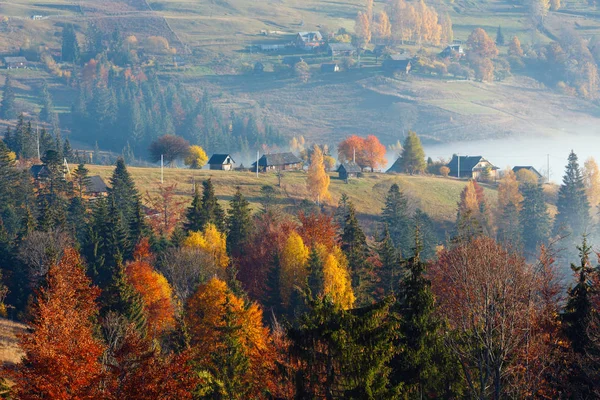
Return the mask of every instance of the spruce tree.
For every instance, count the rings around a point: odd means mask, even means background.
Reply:
[[[498,232],[497,230],[498,241],[511,248],[518,250],[522,248],[522,229],[520,221],[520,212],[516,205],[512,202],[508,202],[501,212],[500,219],[498,222]]]
[[[139,240],[143,229],[143,225],[139,219],[139,213],[141,206],[141,201],[140,196],[122,158],[118,158],[112,177],[110,179],[111,186],[109,189],[109,202],[114,203],[114,207],[122,224],[128,237],[128,241],[130,245],[126,253],[122,253],[124,259],[128,259],[132,253],[133,247]],[[134,227],[137,229],[135,232]]]
[[[345,222],[345,226],[341,238],[341,247],[347,257],[351,273],[352,284],[358,303],[366,304],[371,298],[371,286],[372,282],[371,275],[371,266],[368,261],[370,250],[367,243],[365,235],[356,218],[354,206],[350,203],[348,205],[349,211]]]
[[[191,204],[188,208],[186,212],[186,221],[184,224],[184,230],[187,232],[200,232],[203,228],[202,224],[203,218],[203,213],[202,200],[197,186],[195,186],[194,194],[193,199]]]
[[[62,148],[63,157],[67,160],[67,162],[71,163],[74,161],[74,157],[72,148],[70,142],[68,138],[65,138]]]
[[[408,173],[412,175],[416,173],[423,173],[427,166],[425,159],[425,154],[419,138],[415,132],[409,131],[407,136],[404,142],[401,157],[401,163],[403,172]]]
[[[227,247],[230,254],[238,255],[250,236],[252,227],[252,219],[250,205],[249,203],[242,194],[239,187],[237,187],[236,192],[230,202],[230,206],[227,212]]]
[[[500,26],[498,26],[496,38],[496,44],[499,46],[503,46],[505,43],[505,39],[502,30]]]
[[[411,225],[410,218],[408,214],[408,203],[406,198],[399,188],[398,184],[393,184],[390,188],[386,197],[381,219],[384,224],[388,227],[390,235],[396,247],[401,253],[401,255],[407,254],[411,246]]]
[[[307,265],[308,272],[307,283],[308,288],[312,296],[322,296],[324,291],[324,284],[323,263],[319,255],[318,251],[314,248],[312,248],[309,254],[309,257]]]
[[[41,93],[42,101],[42,107],[40,112],[39,117],[41,121],[49,123],[53,126],[58,123],[58,117],[55,111],[51,95],[48,89],[48,84],[44,81],[42,87]]]
[[[543,190],[541,184],[529,183],[524,183],[519,186],[523,197],[522,208],[519,217],[521,230],[520,231],[524,250],[529,253],[533,254],[537,252],[537,247],[542,244],[545,244],[548,240],[550,232],[550,217],[547,211],[547,206],[544,199]]]
[[[3,88],[2,101],[0,105],[0,118],[7,120],[12,120],[17,117],[16,104],[16,96],[12,84],[12,78],[10,74],[5,74],[5,83]]]
[[[348,215],[349,211],[349,207],[350,201],[346,193],[342,193],[336,209],[334,213],[334,220],[340,232],[343,232],[345,225],[346,219]]]
[[[15,194],[15,183],[17,180],[18,174],[13,157],[9,149],[1,139],[0,142],[0,212],[6,206],[13,203]]]
[[[203,181],[202,210],[201,208],[200,222],[201,230],[208,223],[214,224],[220,232],[224,232],[225,224],[224,212],[218,202],[211,179]]]
[[[73,24],[68,24],[63,28],[62,35],[62,44],[61,48],[62,52],[62,61],[67,62],[78,62],[80,57],[80,50]]]
[[[75,187],[75,189],[78,193],[79,198],[82,199],[84,194],[88,191],[90,183],[89,171],[84,164],[79,164],[73,172]]]
[[[554,230],[555,234],[568,234],[575,238],[585,234],[589,223],[590,217],[589,212],[590,206],[587,198],[585,185],[583,180],[583,176],[579,167],[578,159],[575,153],[571,151],[563,178],[563,182],[559,190],[557,205],[557,214],[555,219]]]
[[[418,229],[420,235],[422,248],[420,255],[423,260],[429,260],[435,256],[439,242],[434,223],[427,213],[418,208],[415,212],[411,220],[411,237],[415,238]],[[414,256],[414,248],[411,248],[411,252],[406,256]]]
[[[379,256],[379,260],[381,264],[379,271],[380,286],[383,291],[383,296],[396,294],[400,286],[400,280],[402,279],[403,271],[400,258],[389,233],[388,225],[385,225],[383,235],[381,239],[378,243],[377,251]]]

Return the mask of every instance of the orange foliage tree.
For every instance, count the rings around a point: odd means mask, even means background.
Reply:
[[[306,214],[300,211],[298,218],[302,225],[298,228],[298,232],[307,246],[312,247],[316,246],[318,244],[325,246],[327,250],[332,250],[337,243],[337,233],[338,227],[335,223],[331,215],[323,213],[312,213]]]
[[[191,339],[196,367],[200,375],[209,376],[209,380],[217,383],[204,389],[206,395],[210,394],[224,396],[221,398],[260,398],[265,391],[275,390],[273,372],[275,355],[269,330],[262,323],[262,311],[256,303],[247,303],[233,294],[224,281],[214,278],[202,285],[188,301],[185,316]]]
[[[183,208],[184,202],[175,198],[177,185],[176,184],[168,185],[159,184],[158,189],[158,193],[155,195],[151,195],[148,191],[146,194],[146,201],[151,208],[156,210],[157,214],[149,218],[150,224],[155,232],[160,235],[170,235],[179,222]]]
[[[98,311],[96,301],[100,290],[91,286],[91,281],[85,274],[81,259],[76,250],[71,248],[66,250],[60,262],[50,267],[47,278],[47,286],[40,289],[33,312],[32,332],[21,336],[20,345],[25,354],[24,358],[10,377],[15,383],[13,390],[16,399],[97,399],[106,397],[100,385],[103,370],[100,359],[106,347],[95,336],[94,319]]]
[[[147,320],[149,333],[159,335],[175,326],[175,312],[172,295],[172,289],[165,277],[154,269],[151,264],[151,256],[149,244],[147,239],[143,239],[136,247],[134,254],[134,261],[127,264],[126,269],[127,280],[141,296],[144,304],[144,309]]]
[[[376,168],[382,167],[387,164],[387,160],[385,159],[386,149],[374,135],[370,135],[366,138],[362,138],[355,135],[352,135],[338,145],[338,156],[341,161],[351,161],[355,158],[356,163],[362,168],[371,168],[372,172]]]

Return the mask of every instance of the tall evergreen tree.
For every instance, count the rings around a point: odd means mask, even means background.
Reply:
[[[48,84],[44,81],[42,87],[41,93],[42,103],[42,107],[39,116],[41,121],[50,123],[50,124],[54,125],[58,123],[58,117],[55,111],[51,95],[48,89]]]
[[[68,24],[63,28],[62,35],[62,44],[61,48],[62,52],[62,61],[69,62],[78,62],[80,57],[80,50],[73,24]]]
[[[523,196],[523,206],[519,218],[520,218],[521,234],[524,251],[535,254],[539,245],[544,244],[548,241],[550,230],[550,218],[547,211],[547,207],[544,199],[542,185],[534,183],[524,183],[520,185],[520,189]]]
[[[407,136],[404,142],[401,157],[401,161],[402,169],[404,172],[412,174],[424,172],[427,166],[425,159],[425,154],[419,138],[415,132],[409,131]]]
[[[211,179],[203,181],[202,210],[201,208],[200,222],[201,230],[208,223],[214,224],[220,232],[224,232],[225,219],[223,210],[218,202]]]
[[[554,226],[554,232],[558,234],[567,234],[572,235],[573,239],[586,233],[590,218],[589,212],[590,206],[587,197],[583,176],[579,167],[578,159],[575,153],[571,151],[563,178],[563,182],[559,190],[557,205],[557,213]]]
[[[340,232],[343,232],[347,216],[348,216],[349,210],[350,201],[346,193],[342,193],[336,209],[334,213],[334,220]]]
[[[242,194],[239,187],[237,187],[236,192],[230,202],[230,206],[227,212],[227,247],[230,254],[238,255],[246,242],[249,238],[251,233],[252,225],[251,209],[249,203]]]
[[[192,202],[190,206],[186,211],[186,221],[184,224],[184,230],[187,232],[198,232],[202,231],[203,227],[202,223],[203,219],[202,199],[199,191],[197,185],[194,188],[194,194]]]
[[[500,218],[502,222],[498,221],[498,232],[497,230],[498,241],[516,250],[521,249],[522,243],[522,229],[520,221],[520,212],[516,205],[512,202],[508,202],[501,212]]]
[[[0,141],[0,212],[7,206],[13,203],[16,194],[15,189],[15,182],[17,181],[18,173],[15,166],[15,160],[14,160],[10,150],[1,139]]]
[[[138,241],[143,230],[143,222],[139,220],[139,213],[141,206],[141,201],[139,193],[132,178],[127,169],[123,159],[119,158],[112,176],[110,179],[111,186],[109,189],[109,204],[113,204],[119,219],[126,232],[129,245],[128,249],[126,253],[121,253],[126,260],[131,256],[133,248]],[[136,233],[133,229],[134,225],[139,228]]]
[[[0,118],[7,120],[12,120],[17,117],[16,104],[16,96],[12,84],[12,78],[10,74],[5,74],[5,83],[3,88],[2,101],[0,105]]]
[[[387,225],[385,224],[384,233],[381,239],[378,243],[377,251],[379,256],[379,260],[380,264],[379,273],[380,286],[383,291],[383,296],[396,294],[400,286],[400,282],[403,277],[403,270],[398,252],[395,247],[390,235]]]
[[[505,40],[504,35],[500,26],[498,26],[496,37],[496,45],[501,46],[502,46],[505,44]]]
[[[381,219],[383,223],[387,225],[391,237],[396,247],[401,253],[401,255],[407,254],[411,247],[411,223],[408,208],[408,203],[406,198],[399,188],[398,184],[393,184],[390,188],[386,197]]]
[[[372,287],[373,280],[371,275],[372,269],[368,259],[370,252],[365,235],[357,220],[354,207],[349,201],[348,205],[349,211],[345,222],[345,226],[341,238],[341,247],[347,257],[351,273],[352,285],[359,304],[365,304],[371,300],[372,296]]]
[[[423,260],[429,260],[435,256],[438,243],[439,245],[438,237],[435,228],[434,223],[427,213],[418,208],[415,212],[411,220],[411,237],[414,238],[418,230],[421,240],[421,250],[420,255]],[[414,256],[414,248],[412,248],[410,253],[406,256]]]

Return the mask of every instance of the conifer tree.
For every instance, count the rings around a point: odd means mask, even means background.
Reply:
[[[10,74],[5,74],[5,83],[3,88],[2,97],[2,101],[0,105],[0,118],[7,120],[12,120],[17,117],[16,104],[15,105],[16,98],[14,90],[12,84],[12,78]]]
[[[15,167],[15,161],[9,149],[1,139],[0,142],[0,212],[6,206],[10,204],[14,201],[15,191],[15,183],[17,180],[18,173]]]
[[[202,198],[201,197],[197,185],[194,188],[194,194],[192,202],[190,206],[186,211],[186,221],[184,224],[184,230],[187,232],[199,232],[203,230],[202,222],[203,218]]]
[[[72,147],[68,138],[65,138],[64,143],[63,141],[62,152],[63,158],[67,160],[68,164],[74,162],[74,156]]]
[[[343,232],[347,216],[348,216],[349,210],[350,201],[346,193],[342,193],[336,209],[334,213],[334,220],[339,229],[340,232]]]
[[[554,228],[554,233],[570,234],[573,238],[578,237],[585,233],[589,223],[589,206],[582,174],[578,163],[578,159],[575,153],[571,151],[563,178],[563,182],[559,190],[557,205],[557,214],[555,219]]]
[[[398,253],[391,238],[387,224],[386,223],[383,235],[379,242],[377,250],[379,257],[380,266],[379,271],[380,287],[382,288],[384,296],[392,294],[396,294],[400,287],[400,281],[402,278],[403,270],[400,262],[400,258]]]
[[[109,189],[109,204],[114,204],[114,208],[120,222],[120,229],[124,229],[129,244],[124,253],[121,253],[126,261],[132,255],[133,247],[141,238],[144,228],[144,220],[140,219],[141,207],[141,201],[139,193],[132,178],[127,169],[123,159],[119,158],[110,180],[111,186]]]
[[[41,93],[42,101],[42,108],[39,115],[40,120],[52,124],[53,126],[58,123],[58,117],[55,111],[51,95],[48,89],[47,82],[44,81],[42,87]]]
[[[310,290],[311,296],[320,296],[323,294],[324,288],[323,262],[316,248],[312,248],[309,254],[309,257],[307,263],[308,274],[307,281],[307,285]]]
[[[504,35],[500,26],[498,26],[496,37],[496,45],[501,46],[502,46],[505,44],[505,40]]]
[[[227,247],[230,254],[234,255],[238,255],[250,236],[252,227],[252,220],[251,211],[249,203],[244,196],[243,196],[239,187],[237,187],[236,192],[230,202],[230,206],[227,212]]]
[[[213,223],[220,232],[224,232],[225,224],[224,212],[218,202],[211,179],[209,179],[203,182],[202,206],[199,223],[202,230],[207,223]]]
[[[427,166],[425,159],[425,154],[419,138],[415,132],[409,131],[407,136],[403,144],[403,148],[401,156],[402,169],[403,171],[412,175],[424,172]]]
[[[62,35],[62,61],[69,62],[78,62],[80,57],[80,50],[73,24],[68,24],[63,28]]]
[[[370,250],[367,243],[365,234],[360,226],[356,217],[354,206],[349,201],[348,206],[349,210],[341,238],[341,247],[347,257],[350,268],[352,280],[352,286],[357,296],[359,303],[364,304],[371,298],[371,286],[372,280],[370,275],[371,271],[371,267],[368,261]]]
[[[411,220],[411,237],[415,237],[417,230],[419,232],[421,240],[421,250],[420,255],[423,260],[429,260],[435,256],[438,243],[439,245],[438,237],[435,228],[434,223],[427,213],[418,208],[415,212]],[[407,256],[414,256],[414,249],[413,247]]]
[[[73,172],[75,188],[78,193],[79,198],[83,198],[84,193],[86,193],[90,184],[89,170],[85,166],[84,164],[79,164]]]
[[[536,253],[538,246],[547,242],[550,234],[550,218],[547,211],[547,207],[544,199],[542,186],[538,184],[527,183],[520,186],[523,197],[522,208],[519,216],[521,231],[520,229],[524,251],[531,253]]]
[[[386,197],[381,219],[383,223],[387,225],[388,230],[396,248],[400,251],[402,255],[409,252],[411,245],[411,227],[410,218],[408,214],[408,203],[406,198],[399,188],[398,184],[393,184],[390,188]]]

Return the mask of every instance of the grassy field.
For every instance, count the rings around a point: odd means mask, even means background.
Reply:
[[[443,227],[450,227],[456,217],[456,206],[466,182],[453,179],[425,176],[391,175],[376,173],[366,173],[363,178],[351,180],[349,184],[337,178],[337,174],[332,173],[330,191],[332,198],[327,207],[332,210],[343,193],[347,194],[355,205],[361,221],[369,231],[373,232],[374,223],[381,211],[387,191],[393,183],[397,183],[406,195],[412,209],[421,208]],[[186,201],[186,205],[191,201],[193,182],[199,183],[205,179],[212,178],[217,195],[224,205],[230,200],[238,185],[256,210],[262,199],[260,190],[263,185],[272,185],[278,193],[277,202],[289,213],[297,213],[302,199],[311,198],[306,188],[306,173],[299,171],[285,173],[282,180],[282,187],[277,187],[278,180],[276,175],[271,173],[257,175],[249,172],[237,172],[179,169],[165,169],[164,176],[165,184],[177,184],[177,195]],[[156,193],[160,183],[160,168],[143,168],[127,167],[141,193],[152,195]],[[90,173],[100,175],[107,181],[112,173],[113,167],[89,165]],[[496,190],[486,188],[486,193],[492,204],[496,203]]]
[[[18,339],[17,335],[24,332],[27,327],[23,324],[2,318],[0,318],[0,365],[6,366],[18,363],[22,359],[23,354],[18,345]]]

